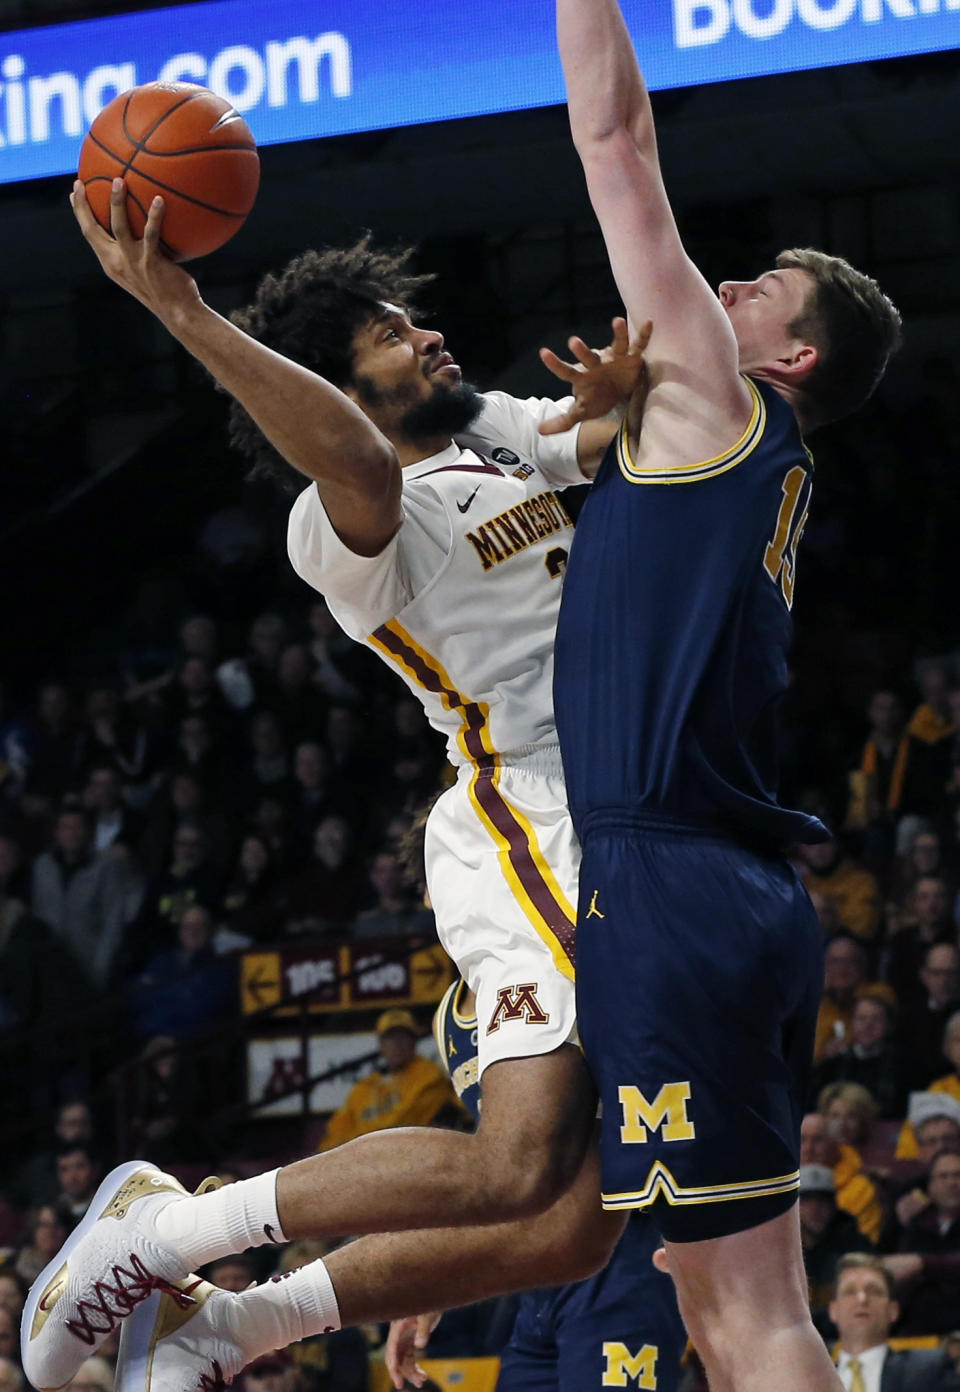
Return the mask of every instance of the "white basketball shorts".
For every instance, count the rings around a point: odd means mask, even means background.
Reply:
[[[425,850],[427,883],[440,941],[477,997],[479,1072],[498,1059],[541,1055],[568,1041],[577,1043],[573,957],[580,850],[569,816],[558,754],[536,751],[521,763],[490,769],[460,768],[457,781],[436,803],[427,822]]]

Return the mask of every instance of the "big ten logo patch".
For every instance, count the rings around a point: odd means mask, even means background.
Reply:
[[[498,1031],[501,1022],[522,1021],[527,1024],[546,1024],[549,1020],[549,1016],[540,1005],[536,995],[537,983],[528,983],[500,989],[497,993],[497,1002],[486,1031],[488,1035]]]
[[[656,1365],[659,1351],[657,1346],[644,1344],[636,1355],[622,1342],[603,1342],[604,1369],[602,1379],[602,1387],[626,1387],[631,1380],[641,1389],[657,1389]]]
[[[618,1097],[622,1112],[621,1139],[624,1143],[646,1144],[650,1133],[660,1132],[664,1142],[695,1139],[695,1128],[687,1114],[687,1103],[691,1097],[690,1082],[676,1082],[662,1085],[652,1105],[638,1087],[630,1085],[618,1087]]]

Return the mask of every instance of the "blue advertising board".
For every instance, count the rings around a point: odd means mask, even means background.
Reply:
[[[455,5],[399,5],[377,0],[218,0],[0,34],[0,183],[74,170],[82,135],[98,111],[121,90],[155,79],[192,81],[214,88],[244,114],[259,144],[269,144],[562,103],[563,83],[555,46],[552,0],[458,0]],[[624,0],[624,9],[651,89],[663,89],[960,47],[960,0]]]

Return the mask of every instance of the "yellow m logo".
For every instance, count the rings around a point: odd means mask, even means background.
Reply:
[[[606,1387],[627,1387],[629,1378],[635,1380],[639,1389],[657,1389],[656,1366],[659,1349],[652,1345],[643,1345],[638,1354],[632,1355],[627,1346],[620,1342],[604,1342],[603,1347],[605,1366],[601,1384]]]
[[[645,1143],[648,1139],[648,1127],[650,1132],[661,1130],[662,1139],[667,1142],[695,1139],[695,1128],[687,1117],[686,1105],[691,1096],[690,1084],[686,1081],[662,1085],[653,1104],[649,1103],[639,1088],[631,1085],[618,1087],[618,1096],[622,1109],[621,1140],[625,1143]]]

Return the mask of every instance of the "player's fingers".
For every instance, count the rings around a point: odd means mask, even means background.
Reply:
[[[112,179],[110,199],[110,217],[111,231],[115,239],[122,244],[132,240],[127,213],[126,202],[126,190],[124,182],[121,178]]]
[[[561,360],[550,348],[542,347],[539,351],[539,356],[546,367],[555,375],[565,381],[570,382],[575,381],[579,370],[573,365]]]
[[[585,367],[592,368],[600,365],[602,361],[598,353],[589,347],[584,340],[577,336],[571,336],[568,340],[568,346],[575,359]]]
[[[152,201],[148,213],[143,236],[144,241],[151,249],[156,248],[159,244],[165,209],[164,199],[158,195]]]
[[[647,320],[641,328],[630,346],[632,351],[640,353],[644,352],[650,340],[653,329],[652,321]]]
[[[570,429],[584,418],[584,409],[580,403],[574,403],[564,412],[556,416],[547,419],[540,423],[538,430],[539,434],[547,436],[562,433]]]
[[[626,353],[629,348],[629,336],[627,322],[623,316],[615,316],[612,321],[613,338],[611,344],[611,348],[614,354],[619,356]]]
[[[75,217],[85,237],[89,240],[94,240],[98,234],[106,235],[94,216],[87,199],[84,184],[79,180],[75,180],[70,197],[70,202]]]

